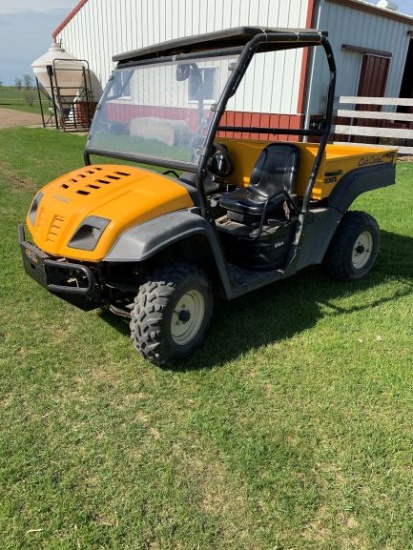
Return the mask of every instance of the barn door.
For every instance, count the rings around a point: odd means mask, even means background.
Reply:
[[[402,83],[400,93],[400,98],[413,98],[413,73],[412,69],[413,65],[413,39],[410,39],[407,57],[404,70]],[[407,112],[409,111],[408,107],[403,109],[398,109],[398,111],[403,112]]]
[[[385,93],[390,63],[390,58],[371,54],[363,54],[361,72],[357,96],[363,97],[384,97]],[[380,122],[374,119],[358,119],[355,123],[362,126],[378,126]],[[381,106],[375,105],[357,105],[355,110],[366,111],[374,111],[381,110]],[[369,143],[374,144],[378,143],[378,139],[372,138],[361,137],[355,136],[352,141],[362,143]]]
[[[357,96],[377,97],[383,97],[385,93],[390,63],[390,58],[371,54],[365,54],[363,57],[358,91]],[[378,106],[363,106],[363,110],[373,110]]]

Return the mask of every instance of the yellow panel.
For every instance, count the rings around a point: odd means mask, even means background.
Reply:
[[[128,166],[114,165],[91,165],[62,176],[42,188],[43,197],[40,202],[34,226],[27,217],[26,222],[34,242],[38,247],[51,255],[90,261],[99,261],[104,258],[119,236],[129,228],[169,212],[192,207],[193,201],[185,188],[171,179],[151,171]],[[102,235],[94,251],[79,250],[68,246],[71,239],[87,216],[96,216],[110,220]]]
[[[335,186],[346,174],[356,169],[389,162],[395,164],[397,159],[397,151],[391,147],[386,148],[371,146],[360,146],[352,144],[328,144],[324,156],[313,190],[312,199],[320,200],[328,197]],[[301,194],[306,190],[302,180],[298,181],[302,187],[297,188],[297,193]]]
[[[352,144],[328,144],[319,168],[312,194],[312,199],[317,200],[327,198],[336,185],[345,174],[357,168],[382,163],[396,163],[396,150],[392,147],[385,148],[373,146],[369,147]],[[218,140],[227,146],[234,163],[234,172],[228,180],[234,185],[245,186],[249,184],[251,174],[256,161],[260,153],[265,146],[274,141],[248,140],[241,140],[230,138],[222,138]],[[318,149],[318,144],[294,142],[300,148],[300,161],[297,177],[296,192],[298,196],[304,196],[305,192]]]

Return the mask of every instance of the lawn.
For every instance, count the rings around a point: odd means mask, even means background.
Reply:
[[[412,499],[413,495],[413,371],[412,366],[413,308],[413,163],[398,164],[397,185],[362,196],[354,206],[374,214],[382,229],[382,249],[371,275],[363,281],[348,284],[329,282],[318,267],[305,270],[296,276],[215,309],[213,325],[205,345],[188,363],[177,369],[161,369],[145,362],[130,346],[127,323],[98,311],[83,313],[48,294],[22,273],[16,226],[23,219],[35,189],[61,173],[82,165],[83,137],[41,129],[14,129],[0,131],[1,254],[0,287],[3,314],[0,332],[1,443],[0,462],[0,534],[2,549],[266,549],[358,549],[405,549],[413,547]]]
[[[9,86],[0,86],[0,108],[6,108],[28,112],[38,114],[41,112],[39,101],[37,88],[33,88],[27,89],[22,87],[19,91],[17,87]],[[44,109],[47,109],[48,102],[44,98]]]

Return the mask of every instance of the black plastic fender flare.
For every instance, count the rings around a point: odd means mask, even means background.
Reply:
[[[232,288],[222,250],[214,230],[210,223],[195,210],[182,210],[163,215],[133,227],[121,234],[103,261],[108,262],[143,262],[155,256],[161,251],[178,242],[189,239],[194,236],[203,235],[208,242],[211,254],[222,282],[225,295],[228,299],[232,294]]]
[[[328,207],[333,208],[345,214],[356,198],[363,193],[373,190],[392,185],[395,183],[395,165],[391,163],[382,163],[370,166],[361,167],[351,171],[341,179],[331,193],[328,199]]]
[[[312,264],[318,264],[322,262],[325,254],[337,230],[342,219],[355,199],[362,194],[369,191],[389,186],[395,184],[395,164],[385,162],[374,165],[357,168],[347,173],[338,183],[331,193],[326,202],[325,208],[320,208],[310,212],[306,222],[296,266],[298,270]]]

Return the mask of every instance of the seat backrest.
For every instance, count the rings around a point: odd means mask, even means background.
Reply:
[[[292,195],[295,191],[295,185],[299,159],[299,149],[296,145],[289,143],[271,143],[264,148],[260,154],[253,169],[249,185],[254,188],[254,191],[268,198],[283,192]]]

